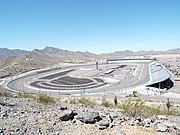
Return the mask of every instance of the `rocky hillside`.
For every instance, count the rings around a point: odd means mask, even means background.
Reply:
[[[16,49],[12,49],[12,50],[5,48],[0,48],[0,57],[4,57],[15,56],[19,56],[24,54],[28,52],[28,51]]]
[[[59,99],[55,99],[52,97],[47,97],[44,95],[40,97],[15,95],[13,96],[4,96],[0,93],[0,134],[5,135],[17,135],[21,134],[28,135],[32,134],[41,135],[39,134],[48,135],[102,135],[106,134],[111,135],[153,135],[180,134],[180,129],[179,116],[168,116],[162,115],[150,116],[142,117],[141,112],[138,112],[140,108],[135,108],[137,109],[135,113],[137,115],[129,114],[124,114],[122,109],[120,109],[117,107],[107,106],[109,102],[104,100],[103,101],[104,104],[99,105],[93,104],[96,102],[89,99],[81,98],[79,99],[79,103],[75,102],[77,99],[69,99],[63,100],[63,98]],[[129,111],[132,112],[133,109]]]
[[[118,57],[137,56],[141,56],[153,54],[180,54],[180,49],[175,49],[167,51],[162,52],[158,51],[141,51],[135,52],[127,50],[123,51],[117,51],[113,53],[101,54],[99,55],[88,52],[78,52],[80,51],[75,52],[51,47],[47,47],[41,50],[35,49],[31,51],[17,50],[11,50],[4,48],[0,48],[0,78],[2,78],[10,75],[19,73],[35,69],[44,68],[48,66],[51,66],[55,64],[62,63],[80,63],[99,60],[104,59]]]
[[[41,50],[35,49],[29,52],[22,51],[22,52],[18,50],[0,49],[0,78],[14,74],[23,72],[28,71],[34,69],[44,68],[48,66],[51,66],[55,64],[62,63],[80,63],[84,62],[93,61],[97,60],[99,57],[95,54],[94,54],[87,52],[74,52],[60,49],[51,47],[47,47]]]
[[[166,51],[152,51],[154,50],[146,51],[143,50],[135,52],[128,50],[122,51],[118,51],[111,53],[106,53],[100,55],[103,57],[111,58],[114,57],[118,57],[133,56],[140,56],[153,55],[157,55],[162,54],[160,55],[165,54],[180,54],[180,48],[176,48],[178,49],[173,49]]]

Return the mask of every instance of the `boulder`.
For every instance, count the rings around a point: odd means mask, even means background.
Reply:
[[[164,115],[157,115],[157,119],[160,120],[166,120],[168,118]]]
[[[99,129],[102,130],[106,129],[108,127],[104,126],[99,126]]]
[[[150,127],[150,126],[152,122],[153,121],[149,118],[146,118],[146,120],[145,118],[143,122],[145,127]]]
[[[144,123],[151,123],[153,121],[149,118],[145,118],[147,119],[144,119]]]
[[[74,119],[74,116],[78,114],[76,113],[71,110],[63,110],[65,111],[61,111],[60,116],[60,120],[62,121],[66,121]]]
[[[138,120],[134,120],[135,125],[136,124],[139,124],[141,122]]]
[[[62,106],[58,109],[61,110],[67,110],[67,106]]]
[[[162,122],[166,127],[170,128],[175,126],[175,123],[174,123],[170,121],[164,121]]]
[[[104,126],[109,127],[110,122],[107,120],[102,120],[97,124],[100,126]]]
[[[126,116],[125,116],[122,118],[126,121],[130,120],[130,117]]]
[[[157,126],[156,131],[161,132],[166,132],[168,129],[165,125],[161,123],[157,123]]]
[[[88,124],[93,124],[99,121],[100,119],[101,121],[101,118],[98,112],[82,112],[84,113],[80,112],[82,113],[78,113],[77,119],[78,119],[82,122]]]

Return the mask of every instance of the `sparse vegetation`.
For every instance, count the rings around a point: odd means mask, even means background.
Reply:
[[[93,106],[97,105],[96,101],[92,99],[84,97],[85,96],[80,97],[79,99],[77,98],[69,98],[68,101],[65,101],[71,104],[83,104],[84,105],[93,107]]]
[[[143,112],[142,116],[145,117],[156,116],[154,115],[162,114],[159,112],[161,112],[158,107],[150,106],[144,105]]]
[[[139,116],[144,117],[154,116],[159,114],[166,115],[179,115],[178,110],[179,112],[179,110],[175,108],[170,110],[166,109],[165,107],[161,107],[161,108],[157,106],[157,107],[145,105],[145,101],[139,100],[141,99],[135,100],[133,100],[130,98],[124,101],[119,105],[116,107],[122,110],[121,112],[126,115],[133,117],[135,117]]]
[[[21,98],[21,97],[25,98],[29,98],[36,99],[37,97],[33,95],[24,93],[19,93],[18,92],[17,97]]]
[[[138,100],[133,101],[130,97],[128,100],[122,102],[118,107],[118,108],[122,109],[122,113],[126,115],[128,115],[132,117],[138,116],[142,115],[144,110],[145,110],[144,101]]]
[[[113,105],[110,101],[106,100],[106,97],[104,95],[102,99],[101,105],[105,107],[113,107]]]
[[[96,104],[95,100],[88,98],[87,98],[83,96],[79,99],[78,98],[78,102],[87,106],[91,106],[92,107],[96,105]]]
[[[55,98],[44,93],[40,93],[38,96],[38,100],[42,103],[46,103],[44,104],[50,103],[54,103],[55,102]]]
[[[161,114],[175,116],[180,116],[180,110],[176,109],[177,108],[172,108],[172,109],[168,111],[167,109],[161,109]]]
[[[78,104],[78,102],[77,98],[68,98],[67,103],[74,104]]]

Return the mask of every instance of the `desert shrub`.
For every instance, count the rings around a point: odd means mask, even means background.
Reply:
[[[75,98],[69,98],[67,102],[67,103],[74,104],[78,104],[78,100]]]
[[[22,98],[20,97],[25,98],[29,98],[36,99],[36,96],[29,94],[23,93],[19,93],[18,92],[17,97]]]
[[[91,98],[87,98],[83,96],[78,99],[79,98],[69,98],[67,101],[67,103],[74,104],[83,104],[84,105],[93,107],[93,106],[97,105],[95,101],[96,100],[89,99]]]
[[[103,96],[102,100],[101,105],[105,107],[113,107],[113,105],[110,101],[106,100],[105,96]]]
[[[171,108],[171,110],[165,109],[161,109],[160,112],[162,115],[168,115],[179,116],[180,114],[180,110],[174,109],[176,108]]]
[[[132,101],[132,100],[130,97],[128,100],[123,102],[122,104],[118,106],[121,110],[122,108],[122,113],[130,116],[134,116],[133,117],[137,115],[141,114],[142,108],[144,103],[139,101]]]
[[[136,100],[132,100],[130,97],[129,99],[123,102],[122,103],[122,104],[117,107],[121,109],[123,114],[128,115],[132,117],[136,117],[139,116],[144,117],[156,115],[159,111],[159,109],[154,107],[148,106],[145,105],[145,101],[139,100],[141,99]]]
[[[160,114],[160,112],[159,108],[150,106],[144,106],[143,110],[144,109],[143,117],[144,116],[145,117],[154,116]]]
[[[96,104],[95,100],[89,99],[91,98],[87,98],[83,96],[79,99],[78,98],[78,102],[87,106],[91,106],[92,107],[96,105]]]
[[[171,115],[180,116],[180,109],[179,105],[177,106],[175,106],[173,102],[170,103],[170,107],[168,109],[167,105],[168,101],[167,103],[163,103],[165,104],[161,106],[160,110],[160,114],[165,115]]]
[[[50,103],[54,103],[55,102],[55,98],[44,93],[40,93],[38,96],[38,100],[42,103],[46,103],[44,104]]]

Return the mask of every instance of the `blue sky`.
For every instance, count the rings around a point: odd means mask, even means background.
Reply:
[[[0,48],[20,49],[31,50],[35,48],[41,49],[47,46],[57,47],[63,49],[75,51],[89,51],[95,53],[104,53],[125,50],[130,50],[134,51],[143,50],[166,50],[176,48],[180,48],[180,0],[0,0]]]

